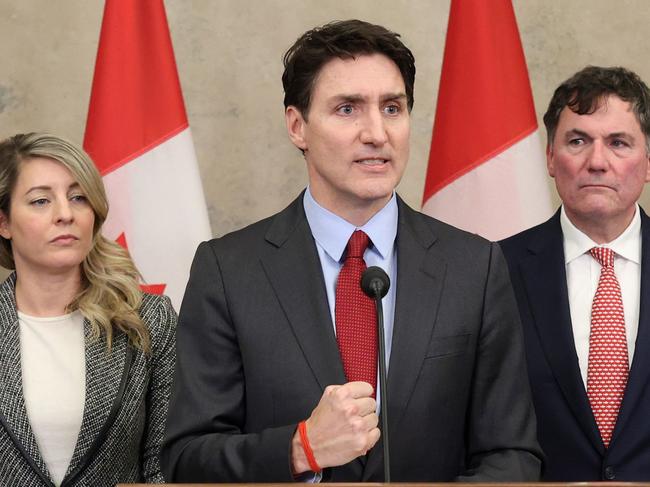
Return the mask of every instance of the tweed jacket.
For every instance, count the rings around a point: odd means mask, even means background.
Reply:
[[[129,345],[126,335],[119,333],[113,337],[112,351],[108,353],[104,337],[92,340],[89,320],[84,322],[86,377],[85,403],[80,431],[70,464],[61,485],[66,487],[75,486],[111,487],[120,482],[163,482],[158,457],[163,435],[175,359],[175,330],[177,317],[168,298],[144,294],[140,315],[150,331],[152,353],[147,355]],[[15,299],[15,274],[0,284],[0,486],[34,487],[54,486],[40,453],[27,416],[22,390],[19,327]]]

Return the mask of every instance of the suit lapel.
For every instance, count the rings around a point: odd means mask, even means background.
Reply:
[[[553,374],[570,408],[584,431],[597,450],[603,452],[604,448],[586,393],[577,358],[571,322],[562,234],[558,212],[540,231],[539,238],[529,246],[530,257],[520,263],[521,276],[523,280],[535,325],[543,350]]]
[[[321,389],[331,384],[342,384],[346,382],[329,310],[322,269],[314,241],[304,213],[301,194],[289,207],[275,217],[265,239],[271,244],[261,259],[264,270],[309,365]]]
[[[610,449],[616,442],[617,438],[630,419],[650,377],[650,358],[647,353],[650,348],[650,311],[649,307],[650,303],[645,297],[649,295],[650,291],[650,220],[641,209],[641,246],[642,252],[640,286],[640,303],[638,327],[634,355],[623,400],[610,445]]]
[[[20,332],[15,300],[15,274],[12,274],[0,287],[0,312],[2,316],[0,320],[0,373],[0,421],[16,446],[30,465],[47,485],[52,485],[46,466],[42,458],[29,422],[23,395],[20,347]]]
[[[420,215],[399,200],[399,222],[397,240],[397,282],[394,323],[388,380],[389,437],[398,430],[400,421],[413,392],[415,385],[435,323],[446,270],[446,263],[443,256],[437,253],[434,243],[437,239]],[[364,481],[382,478],[383,462],[382,439],[370,452],[363,477]]]
[[[114,334],[112,350],[108,353],[104,336],[93,338],[90,322],[86,319],[84,323],[86,375],[86,391],[84,411],[80,430],[74,452],[64,480],[66,484],[86,466],[105,439],[105,434],[110,427],[120,406],[129,372],[132,355],[132,350],[125,335],[121,333]]]

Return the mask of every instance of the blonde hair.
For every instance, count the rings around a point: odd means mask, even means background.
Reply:
[[[134,346],[146,352],[150,350],[150,336],[138,313],[142,300],[142,293],[139,286],[140,275],[127,251],[115,242],[110,241],[101,234],[101,228],[107,216],[109,207],[101,176],[89,156],[80,148],[65,139],[50,134],[31,133],[16,135],[0,142],[0,210],[10,219],[11,197],[23,162],[36,157],[49,158],[60,163],[70,171],[84,193],[95,215],[92,248],[81,264],[82,288],[78,295],[67,306],[68,311],[79,310],[91,325],[94,339],[104,335],[110,352],[115,331],[124,332]],[[9,269],[15,269],[11,241],[0,237],[0,265]]]

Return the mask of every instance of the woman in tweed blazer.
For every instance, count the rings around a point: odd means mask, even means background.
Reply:
[[[108,207],[101,179],[91,160],[81,149],[60,138],[42,134],[15,135],[0,143],[0,264],[16,270],[0,287],[0,486],[111,486],[123,482],[163,482],[158,457],[163,434],[175,358],[175,334],[176,316],[168,298],[141,293],[138,286],[138,274],[126,251],[100,234]],[[70,424],[42,410],[50,403],[70,398],[43,392],[48,388],[33,379],[33,369],[42,367],[47,355],[39,355],[29,363],[26,351],[35,349],[26,337],[25,323],[34,317],[62,316],[64,320],[75,313],[78,317],[71,329],[79,336],[80,389],[77,426],[66,431],[70,456],[52,461],[61,452],[52,429]],[[51,347],[55,357],[62,347],[67,351],[68,343]],[[28,390],[43,400],[30,403]],[[35,412],[44,415],[36,427]],[[25,363],[39,365],[25,371]]]

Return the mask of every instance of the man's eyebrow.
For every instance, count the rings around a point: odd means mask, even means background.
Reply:
[[[587,138],[592,138],[589,134],[581,130],[573,128],[565,132],[564,136],[567,137],[573,136],[577,136]]]
[[[565,137],[576,136],[587,138],[593,138],[589,134],[581,130],[573,128],[569,130],[565,133]],[[619,138],[634,139],[633,135],[627,132],[623,131],[613,132],[606,135],[607,138]]]
[[[634,139],[633,135],[629,133],[624,131],[619,131],[621,132],[615,132],[608,134],[607,138],[619,138]]]
[[[343,102],[356,103],[364,101],[366,99],[360,94],[338,94],[331,97],[331,100],[337,103]]]
[[[392,93],[384,95],[381,98],[382,101],[399,100],[406,100],[407,98],[406,94],[402,92],[397,92],[399,93]]]
[[[360,94],[339,94],[331,97],[331,100],[337,102],[345,102],[356,103],[365,101],[367,98]],[[402,100],[407,98],[406,94],[401,92],[396,93],[390,93],[382,95],[379,99],[383,102],[393,100]]]

